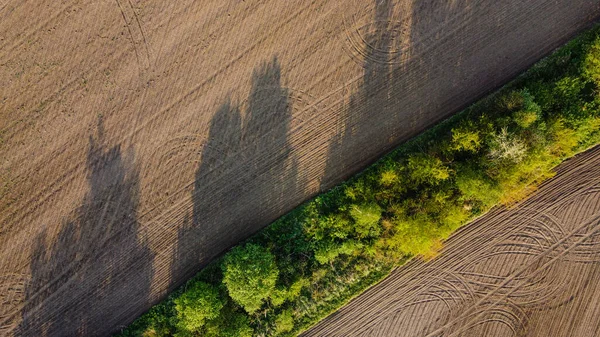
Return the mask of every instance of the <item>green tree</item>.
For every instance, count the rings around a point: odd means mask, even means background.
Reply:
[[[274,257],[269,250],[261,246],[254,244],[247,244],[244,246],[239,246],[235,248],[225,256],[222,266],[223,274],[223,281],[231,298],[251,314],[257,311],[262,305],[265,300],[269,298],[274,291],[279,273]]]
[[[556,98],[556,101],[560,107],[560,113],[570,121],[579,119],[588,114],[588,113],[581,109],[583,103],[581,100],[582,93],[586,85],[586,81],[578,76],[566,76],[555,82],[554,86],[553,93]]]
[[[195,282],[182,294],[174,300],[177,317],[177,328],[192,332],[200,329],[207,321],[218,317],[219,313],[223,306],[222,300],[219,296],[218,290],[211,285],[203,282]]]
[[[363,244],[355,240],[346,240],[341,243],[334,242],[330,241],[323,241],[319,242],[316,246],[315,253],[315,258],[320,264],[324,264],[333,262],[339,255],[351,255],[362,249],[364,246]]]
[[[468,203],[479,202],[484,209],[492,206],[497,203],[500,197],[501,193],[498,186],[496,186],[490,178],[478,170],[466,166],[458,170],[456,176],[456,184],[460,193],[459,201]]]
[[[420,184],[427,183],[432,185],[436,185],[450,177],[450,171],[448,167],[444,166],[441,160],[433,156],[421,154],[417,154],[410,157],[407,165],[410,172],[410,177],[414,183]]]
[[[276,334],[280,334],[291,331],[293,329],[294,325],[294,320],[292,311],[288,309],[288,310],[284,311],[278,315],[275,321],[276,330]]]
[[[375,203],[368,203],[370,204],[354,205],[350,206],[350,215],[354,221],[354,230],[358,238],[363,239],[361,238],[375,237],[381,235],[381,227],[379,223],[381,217],[382,209]]]
[[[352,227],[350,224],[350,220],[340,214],[330,214],[326,216],[322,215],[312,221],[307,222],[305,226],[305,232],[310,238],[316,241],[324,240],[329,238],[344,239],[348,237],[351,233]]]
[[[583,75],[588,79],[594,81],[598,85],[600,85],[600,37],[597,37],[589,46],[582,65]]]
[[[530,94],[528,90],[525,89],[520,92],[523,98],[523,103],[521,109],[514,113],[513,118],[514,122],[518,125],[523,128],[528,128],[540,118],[542,111],[541,107],[534,101],[534,97]]]
[[[272,304],[277,307],[281,305],[287,301],[292,301],[299,297],[303,287],[309,286],[310,282],[304,278],[300,278],[289,286],[282,286],[278,287],[276,291],[272,294],[271,299]]]
[[[208,337],[253,337],[254,331],[250,326],[248,317],[246,315],[236,312],[229,308],[225,308],[224,314],[217,319],[207,323],[206,332],[203,336]]]
[[[429,255],[434,245],[434,240],[441,237],[434,220],[422,214],[416,216],[407,218],[396,218],[392,219],[394,226],[394,235],[388,242],[390,248],[395,250],[401,254],[406,256],[423,255]]]
[[[481,147],[481,143],[479,131],[475,130],[471,130],[463,127],[452,129],[452,142],[451,148],[456,151],[478,152],[476,151]]]

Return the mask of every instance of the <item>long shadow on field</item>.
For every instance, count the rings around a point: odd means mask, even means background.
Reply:
[[[454,47],[464,41],[443,39],[449,34],[442,34],[447,27],[458,26],[453,22],[461,22],[465,27],[471,19],[468,0],[459,0],[444,2],[433,0],[371,0],[372,16],[368,24],[361,25],[350,33],[360,35],[358,39],[359,56],[362,60],[363,76],[357,90],[350,98],[347,107],[343,110],[338,122],[336,136],[331,140],[325,171],[322,178],[321,191],[326,190],[339,183],[395,147],[401,142],[445,117],[429,104],[426,97],[419,96],[423,104],[417,106],[420,100],[415,98],[415,92],[421,89],[410,87],[415,83],[424,83],[423,78],[430,79],[428,95],[432,98],[443,97],[445,92],[456,91],[457,81],[461,79],[460,66],[453,70],[449,62],[441,62],[445,73],[455,71],[452,82],[434,82],[441,61],[438,54],[431,52],[431,47],[452,43]],[[447,58],[456,64],[460,63],[462,55],[454,51]],[[464,50],[468,50],[470,46],[464,46]]]
[[[347,177],[356,171],[357,166],[362,166],[360,152],[364,150],[365,143],[369,143],[369,135],[367,131],[373,127],[369,125],[374,122],[370,117],[379,114],[383,108],[383,114],[388,114],[391,80],[390,76],[392,59],[392,51],[395,42],[392,30],[393,21],[391,19],[394,8],[394,0],[374,0],[374,16],[372,25],[366,27],[363,67],[364,71],[363,78],[359,88],[351,97],[347,108],[342,113],[339,120],[336,136],[332,139],[329,152],[325,171],[323,176],[321,189],[325,190],[336,184],[339,177]],[[355,158],[356,162],[344,166],[339,163],[349,163],[348,158]]]
[[[193,213],[190,221],[184,221],[178,232],[179,239],[173,255],[172,280],[185,280],[195,273],[199,267],[220,254],[227,248],[245,239],[281,214],[286,198],[297,187],[297,161],[292,157],[288,137],[292,116],[292,109],[288,90],[282,86],[281,67],[277,58],[273,58],[254,69],[251,80],[251,87],[247,98],[240,101],[227,97],[212,117],[207,140],[202,148],[200,164],[196,172],[193,194]],[[208,252],[209,256],[201,256],[201,252]]]
[[[89,192],[85,196],[81,205],[74,213],[71,220],[65,221],[57,233],[43,231],[36,236],[31,259],[31,280],[25,290],[26,303],[22,313],[22,321],[16,332],[17,336],[86,336],[107,335],[117,322],[123,320],[123,315],[128,315],[127,305],[123,298],[130,298],[133,304],[148,298],[152,277],[152,254],[143,239],[137,236],[139,225],[136,214],[139,196],[139,183],[138,172],[134,164],[134,154],[132,150],[123,153],[120,146],[109,147],[104,138],[103,120],[99,119],[97,136],[90,138],[87,162]],[[124,287],[125,282],[136,285],[134,287]]]

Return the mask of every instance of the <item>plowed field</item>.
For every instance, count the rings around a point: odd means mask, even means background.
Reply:
[[[129,323],[215,257],[313,195],[343,180],[403,141],[509,80],[600,17],[598,0],[376,0],[310,1],[306,0],[184,1],[0,0],[0,335],[37,336],[106,335]]]

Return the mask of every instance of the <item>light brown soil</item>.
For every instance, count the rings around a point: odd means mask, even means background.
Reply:
[[[600,146],[559,166],[558,176],[543,185],[534,196],[512,209],[497,210],[473,222],[452,236],[439,257],[427,264],[417,259],[394,271],[390,276],[308,331],[302,336],[485,336],[498,337],[519,336],[594,337],[600,330],[600,192]]]
[[[371,0],[309,1],[305,0],[183,1],[1,0],[0,11],[0,335],[45,336],[68,335],[105,335],[127,324],[227,248],[245,238],[311,196],[351,175],[396,145],[512,78],[600,16],[598,1],[547,0]]]

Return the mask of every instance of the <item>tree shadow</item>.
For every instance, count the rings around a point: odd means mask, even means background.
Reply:
[[[207,140],[202,146],[200,162],[195,175],[194,189],[192,194],[193,206],[192,215],[178,229],[178,241],[174,250],[171,270],[172,288],[176,287],[230,247],[247,238],[281,215],[289,206],[285,199],[297,190],[297,159],[291,155],[292,150],[288,137],[292,120],[292,107],[289,90],[282,86],[281,67],[276,56],[254,69],[251,79],[250,91],[246,99],[237,101],[228,96],[212,117]]]
[[[456,95],[462,68],[458,66],[462,61],[462,51],[465,41],[448,39],[453,34],[444,34],[444,29],[454,29],[459,21],[461,27],[467,26],[472,17],[469,0],[456,0],[443,3],[435,0],[418,1],[371,0],[372,14],[370,23],[359,28],[359,42],[362,46],[359,53],[362,61],[363,75],[357,89],[351,96],[338,121],[336,135],[331,141],[320,189],[325,191],[351,176],[400,144],[441,120],[464,108],[464,104],[458,107],[450,107],[443,113],[439,104],[452,92]],[[462,48],[454,48],[442,57],[431,50],[452,43]],[[445,67],[443,75],[449,82],[437,83],[433,80],[440,66]]]
[[[393,51],[395,46],[392,15],[394,8],[394,0],[374,0],[375,4],[373,22],[364,40],[363,78],[358,89],[350,98],[348,107],[344,109],[338,123],[336,135],[331,142],[321,186],[321,190],[325,191],[338,183],[340,177],[347,177],[356,172],[357,168],[366,165],[364,156],[359,154],[364,150],[364,144],[369,141],[370,134],[366,130],[371,129],[372,117],[375,111],[383,111],[386,115],[390,113],[390,104],[389,99],[392,79],[391,74],[393,67]],[[369,156],[367,162],[371,160]]]
[[[109,147],[105,140],[103,122],[100,117],[96,137],[90,137],[87,161],[87,181],[89,189],[81,205],[74,213],[70,220],[64,221],[57,234],[43,230],[35,237],[30,266],[31,278],[25,289],[25,305],[22,311],[22,320],[16,331],[16,336],[90,336],[110,334],[117,324],[133,319],[141,301],[147,301],[152,279],[152,263],[153,255],[144,239],[140,237],[138,231],[140,226],[137,217],[139,198],[139,175],[134,163],[134,154],[132,150],[123,153],[120,146]]]

